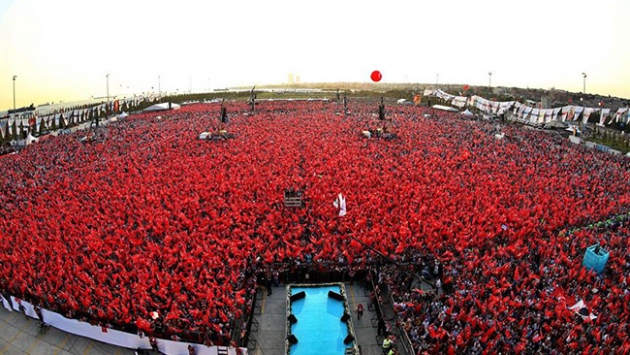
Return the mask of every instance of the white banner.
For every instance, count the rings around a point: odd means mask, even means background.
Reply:
[[[527,120],[529,117],[530,112],[532,111],[532,107],[526,106],[524,104],[524,109],[522,118],[525,120]]]
[[[509,110],[515,103],[514,101],[510,101],[508,102],[501,102],[500,105],[498,112],[499,115],[503,114]]]
[[[454,98],[451,103],[454,107],[455,106],[462,108],[465,106],[469,98],[461,96],[458,96]]]
[[[544,123],[545,119],[545,115],[546,113],[545,109],[540,109],[538,116],[538,123],[540,124]]]
[[[625,116],[625,112],[629,109],[625,108],[619,108],[615,114],[614,116],[614,120],[615,122],[619,122]]]
[[[516,114],[520,111],[522,113],[521,109],[522,105],[520,102],[516,101],[515,103],[514,101],[514,114]]]
[[[588,119],[591,114],[597,110],[593,108],[585,108],[584,111],[582,119],[582,123],[585,124],[588,122]]]
[[[105,343],[131,349],[152,349],[148,337],[141,337],[137,335],[99,326],[94,326],[88,323],[72,319],[67,318],[57,313],[44,309],[40,309],[44,322],[51,326],[71,334],[85,337]],[[236,355],[236,348],[221,347],[213,346],[209,347],[201,344],[191,344],[183,342],[179,342],[163,339],[156,339],[159,351],[164,354],[181,355],[189,355],[188,344],[194,347],[196,354],[203,355],[218,355],[219,348],[227,350],[227,355]],[[34,319],[39,319],[33,305],[23,300],[19,300],[11,295],[11,301],[13,310],[25,314]],[[11,306],[1,295],[4,307],[10,310]],[[247,355],[248,353],[246,348],[240,348],[242,354]]]
[[[544,123],[547,123],[552,121],[552,118],[554,111],[553,109],[545,109],[544,112]]]
[[[538,108],[533,108],[531,111],[531,113],[529,121],[532,123],[534,123],[538,121],[539,113],[540,109]]]
[[[606,108],[600,111],[600,119],[599,124],[600,126],[604,126],[605,122],[609,116],[610,114],[610,109]]]
[[[574,112],[575,114],[573,120],[576,121],[578,120],[580,116],[584,109],[584,107],[578,106],[574,106]]]
[[[562,122],[569,121],[569,117],[573,118],[574,113],[573,108],[572,106],[563,106],[561,112],[562,112],[561,116],[562,118]]]
[[[558,120],[559,118],[559,114],[561,110],[561,108],[556,108],[554,109],[553,110],[553,115],[552,120]]]
[[[26,301],[22,300],[20,300],[12,296],[10,296],[11,298],[11,302],[14,310],[20,312],[24,313],[30,317],[32,318],[39,319],[34,309],[33,305]],[[25,310],[20,310],[20,304],[24,309]]]
[[[482,112],[487,113],[490,111],[490,101],[481,97],[477,96],[475,98],[475,107],[482,111]]]
[[[0,294],[0,298],[2,301],[2,303],[5,308],[6,309],[11,312],[13,311],[13,309],[10,302],[7,300]]]

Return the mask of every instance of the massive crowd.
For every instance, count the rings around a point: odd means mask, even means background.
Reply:
[[[211,142],[197,139],[199,132],[218,129],[219,106],[195,105],[164,114],[141,114],[99,130],[88,142],[81,142],[81,132],[50,139],[0,161],[0,239],[0,290],[76,318],[131,330],[222,344],[231,340],[235,320],[244,318],[251,306],[252,260],[268,263],[289,259],[342,260],[359,268],[367,263],[365,245],[393,258],[415,250],[436,257],[444,266],[444,297],[418,307],[401,306],[400,315],[414,324],[416,347],[432,352],[489,349],[519,352],[529,347],[553,347],[562,341],[566,350],[583,345],[602,350],[606,340],[621,350],[620,337],[626,321],[628,268],[617,255],[610,258],[608,273],[597,279],[579,266],[585,244],[602,239],[619,253],[625,241],[621,235],[605,238],[576,231],[569,238],[558,231],[625,211],[630,204],[628,163],[622,158],[582,149],[543,133],[412,107],[396,107],[388,111],[387,129],[397,134],[393,140],[365,139],[359,132],[383,125],[374,116],[376,104],[351,103],[349,116],[339,115],[340,104],[321,102],[266,102],[252,115],[245,115],[246,104],[229,103],[231,139]],[[589,324],[576,323],[572,313],[564,310],[564,300],[580,296],[599,317]],[[285,189],[303,190],[306,208],[286,209],[282,202]],[[347,198],[348,214],[341,218],[332,203],[340,192]],[[403,290],[396,294],[401,304],[419,301]],[[603,295],[614,295],[618,301],[603,301]]]
[[[418,354],[449,353],[531,353],[572,354],[580,353],[597,354],[626,354],[630,349],[629,333],[630,303],[630,258],[627,240],[629,228],[621,222],[608,228],[583,229],[570,233],[563,231],[553,237],[536,239],[536,245],[507,242],[470,248],[459,257],[445,261],[443,277],[453,286],[441,289],[434,293],[424,293],[413,287],[409,274],[391,267],[387,271],[385,281],[391,292],[399,324],[406,332]],[[612,256],[603,274],[597,275],[582,267],[582,260],[586,247],[597,243]],[[585,310],[570,308],[583,301]]]

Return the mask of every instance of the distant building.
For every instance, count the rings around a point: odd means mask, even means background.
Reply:
[[[541,99],[541,107],[539,108],[546,109],[552,108],[552,102],[551,97],[547,96],[542,96]]]
[[[290,85],[294,84],[294,77],[292,73],[289,73],[288,76],[288,84]]]

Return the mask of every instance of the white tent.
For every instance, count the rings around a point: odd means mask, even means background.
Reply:
[[[398,100],[397,99],[397,104],[402,105],[411,105],[412,103],[412,102],[406,99],[402,98]]]
[[[458,112],[460,111],[454,108],[449,106],[439,105],[433,105],[432,108],[445,111],[452,112]]]
[[[171,109],[174,110],[180,109],[180,105],[178,104],[166,102],[167,103],[161,103],[153,105],[143,110],[145,112],[147,112],[162,111]]]
[[[118,118],[121,119],[127,118],[130,115],[128,114],[127,113],[123,111],[122,113],[118,115]]]
[[[475,115],[472,112],[467,109],[464,111],[460,113],[464,116],[468,116],[469,117]]]
[[[26,139],[26,144],[28,145],[35,142],[38,142],[38,138],[36,138],[29,133]]]
[[[574,128],[575,130],[575,132],[580,134],[582,133],[580,129],[576,126],[570,126],[565,129],[567,131],[574,132]]]

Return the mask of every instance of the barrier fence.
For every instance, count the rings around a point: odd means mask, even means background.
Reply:
[[[11,296],[9,301],[4,296],[0,295],[4,307],[9,311],[18,311],[32,318],[40,320],[51,326],[68,333],[84,337],[117,346],[133,349],[144,349],[148,350],[152,349],[148,337],[116,330],[110,328],[92,325],[88,323],[73,319],[67,318],[58,313],[41,308],[37,309],[29,302]],[[247,348],[237,348],[221,346],[208,346],[201,344],[174,341],[165,339],[157,339],[157,345],[160,352],[166,354],[178,355],[181,354],[188,354],[188,346],[191,345],[199,355],[210,355],[229,354],[227,355],[247,354]],[[37,314],[41,313],[41,317]]]

